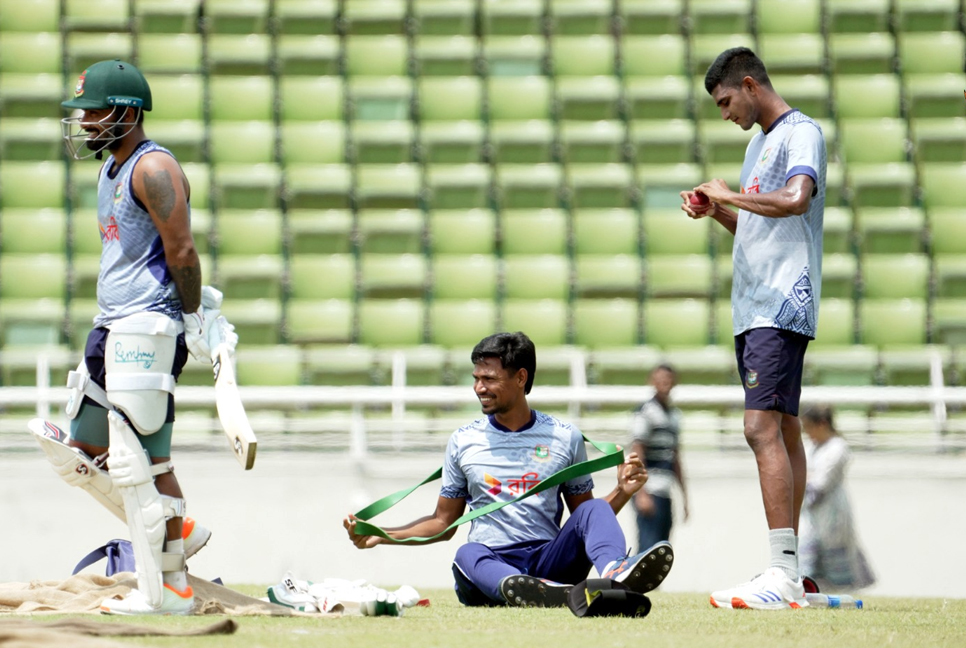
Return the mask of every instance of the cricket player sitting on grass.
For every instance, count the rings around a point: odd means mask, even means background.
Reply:
[[[202,285],[200,266],[190,229],[189,185],[173,154],[144,136],[143,115],[152,108],[151,90],[142,73],[131,64],[117,60],[96,62],[80,75],[71,99],[61,105],[77,113],[63,120],[65,138],[70,155],[78,159],[110,153],[98,174],[98,224],[103,247],[97,286],[98,310],[79,370],[70,374],[67,414],[71,421],[69,436],[50,423],[35,418],[29,425],[57,472],[70,484],[84,489],[128,525],[135,557],[138,585],[124,600],[104,600],[100,610],[112,614],[189,614],[193,608],[194,594],[187,582],[185,560],[205,545],[211,533],[185,516],[185,504],[170,458],[174,410],[173,388],[190,352],[197,359],[210,361],[210,349],[220,342],[238,340],[223,317],[219,317],[221,294]]]
[[[647,475],[640,457],[632,453],[618,468],[618,485],[603,499],[594,499],[592,478],[587,474],[474,519],[465,545],[457,550],[453,565],[457,598],[466,606],[565,606],[572,586],[586,580],[592,564],[604,578],[617,581],[633,592],[644,594],[659,585],[669,571],[673,557],[670,545],[664,541],[628,559],[625,539],[616,515],[645,483]],[[468,503],[473,510],[497,501],[512,499],[556,472],[587,459],[586,444],[577,428],[531,408],[526,400],[534,381],[536,365],[535,345],[524,333],[499,333],[483,339],[472,351],[474,390],[482,406],[483,417],[457,430],[449,439],[444,461],[442,485],[435,512],[399,528],[385,529],[394,540],[433,536],[444,531],[463,514]],[[343,522],[351,541],[361,550],[391,542],[379,536],[356,534],[357,518],[350,514]],[[571,514],[561,528],[564,502]],[[455,534],[455,528],[437,539],[448,540]]]

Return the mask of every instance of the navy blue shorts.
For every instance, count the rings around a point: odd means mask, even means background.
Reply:
[[[109,330],[103,327],[99,327],[92,330],[88,336],[85,349],[85,363],[94,383],[105,389],[105,349],[106,341]],[[187,360],[188,353],[183,334],[179,334],[176,341],[176,347],[173,365],[170,371],[177,381]],[[165,422],[170,423],[174,421],[174,400],[173,395],[169,393],[168,402],[168,409]],[[85,396],[83,404],[101,407],[96,402]]]
[[[771,328],[759,328],[746,331],[734,337],[739,374],[745,391],[745,410],[773,410],[794,416],[798,416],[804,356],[810,338],[794,332]]]

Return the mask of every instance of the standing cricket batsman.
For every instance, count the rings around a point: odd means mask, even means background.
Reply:
[[[61,104],[75,113],[62,121],[66,146],[74,159],[108,156],[98,175],[98,225],[103,246],[97,288],[99,312],[86,342],[84,361],[70,377],[71,396],[66,411],[71,421],[69,439],[53,425],[35,419],[30,425],[56,470],[69,483],[85,489],[127,524],[135,554],[138,588],[121,600],[105,600],[100,611],[110,614],[189,614],[195,601],[187,581],[185,560],[206,543],[211,533],[184,516],[185,504],[170,458],[175,383],[190,353],[197,359],[210,361],[209,333],[221,296],[207,287],[203,306],[201,268],[189,225],[189,185],[174,155],[146,137],[143,127],[144,113],[152,109],[151,89],[141,71],[127,62],[112,60],[93,64],[79,76],[72,98]]]
[[[682,193],[684,211],[692,218],[710,216],[735,236],[733,255],[732,317],[738,367],[745,391],[744,434],[756,458],[769,535],[770,561],[767,570],[745,584],[712,593],[711,604],[718,608],[793,609],[807,606],[798,560],[798,525],[806,486],[806,461],[798,415],[804,354],[809,340],[815,338],[820,296],[827,152],[823,134],[817,122],[790,107],[773,88],[763,63],[750,49],[738,47],[719,54],[705,76],[705,86],[723,115],[746,131],[759,127],[747,147],[740,179],[740,191],[734,192],[719,178]]]

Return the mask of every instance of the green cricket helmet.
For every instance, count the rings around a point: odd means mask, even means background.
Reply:
[[[69,153],[76,159],[84,159],[93,155],[100,159],[104,148],[113,149],[112,145],[132,132],[137,126],[143,112],[152,110],[152,98],[149,84],[141,72],[132,64],[116,59],[96,63],[88,67],[78,78],[72,99],[62,102],[63,107],[74,111],[73,115],[61,120],[64,139]],[[81,111],[103,109],[112,108],[111,113],[97,122],[84,122]],[[128,108],[135,108],[134,121],[121,121]],[[87,128],[99,129],[97,133],[90,133]],[[85,147],[90,151],[82,154],[81,150]]]

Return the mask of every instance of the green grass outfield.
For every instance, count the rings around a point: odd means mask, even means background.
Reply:
[[[599,648],[615,647],[640,648],[670,647],[695,648],[730,646],[780,648],[880,648],[885,646],[966,647],[966,600],[876,598],[868,600],[865,610],[810,609],[782,612],[713,609],[706,594],[652,593],[653,610],[645,619],[577,619],[567,609],[467,608],[460,606],[451,590],[420,591],[431,599],[431,607],[409,609],[402,618],[350,616],[334,619],[238,617],[240,627],[236,635],[212,637],[114,638],[130,645],[200,648],[271,648],[329,646],[356,648]],[[198,627],[213,621],[216,617],[163,618],[142,617],[116,620],[178,628]],[[248,594],[262,596],[265,588],[235,587]]]

